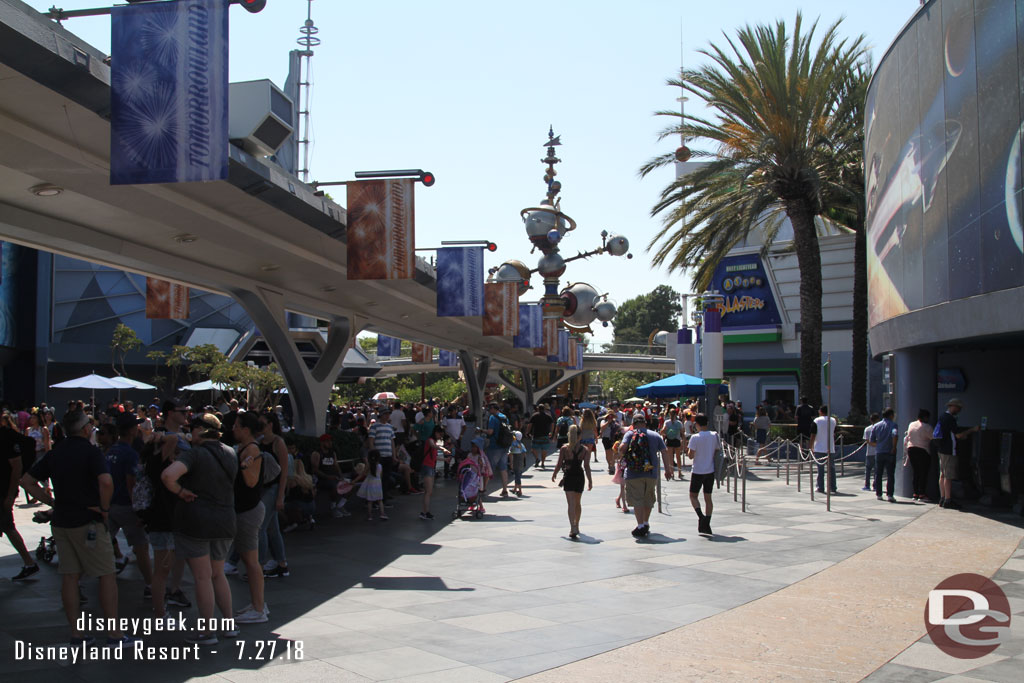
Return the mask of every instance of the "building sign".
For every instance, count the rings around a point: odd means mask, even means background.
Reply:
[[[757,254],[725,257],[719,264],[715,271],[712,282],[712,288],[725,296],[722,315],[722,328],[769,326],[778,325],[781,321],[776,304],[769,285],[767,274]]]
[[[944,392],[962,392],[966,390],[966,378],[960,368],[939,368],[937,375],[937,390]]]

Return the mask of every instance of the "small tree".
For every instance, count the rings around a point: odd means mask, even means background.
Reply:
[[[114,373],[122,376],[127,375],[125,368],[125,359],[128,353],[138,349],[142,346],[142,342],[132,328],[122,323],[118,323],[114,330],[111,343],[112,359],[111,365]],[[116,365],[119,360],[121,370],[119,373]]]

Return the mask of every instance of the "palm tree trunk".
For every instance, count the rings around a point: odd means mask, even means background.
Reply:
[[[822,353],[821,335],[822,325],[822,309],[821,258],[814,216],[806,200],[794,199],[786,201],[785,208],[794,230],[794,243],[800,274],[800,395],[809,397],[811,405],[821,405],[821,375]]]
[[[867,370],[869,357],[868,346],[868,316],[867,311],[868,303],[866,257],[866,228],[862,217],[858,211],[858,225],[855,234],[854,264],[852,354],[850,412],[852,417],[864,419],[867,415]]]

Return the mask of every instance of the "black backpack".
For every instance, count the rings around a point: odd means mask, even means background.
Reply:
[[[633,437],[631,438],[623,458],[627,469],[635,473],[647,472],[653,469],[649,461],[650,454],[648,438],[646,430],[641,431],[634,431]]]
[[[557,436],[562,438],[567,437],[569,427],[572,423],[568,420],[563,420],[559,417],[557,432]]]
[[[497,445],[503,448],[507,448],[511,446],[514,440],[514,436],[508,423],[507,420],[499,418],[500,423],[496,435],[496,441]]]

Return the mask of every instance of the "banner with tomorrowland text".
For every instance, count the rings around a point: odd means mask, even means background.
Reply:
[[[518,295],[516,283],[506,283],[486,283],[484,287],[484,315],[482,319],[482,335],[487,336],[512,336],[517,333],[519,320]]]
[[[380,334],[378,334],[377,341],[377,357],[399,357],[401,354],[401,340],[396,338]]]
[[[172,319],[181,320],[188,319],[190,310],[189,305],[189,287],[155,278],[147,277],[146,282],[146,319]]]
[[[483,247],[446,247],[437,250],[436,263],[437,285],[436,293],[437,313],[438,317],[463,316],[482,316],[484,312],[484,278]]]
[[[347,280],[412,279],[415,273],[414,182],[411,178],[387,180],[366,180],[349,182],[347,186]]]
[[[433,347],[424,344],[412,343],[411,357],[412,363],[431,363],[433,360]]]
[[[543,312],[540,304],[519,304],[519,329],[513,340],[513,347],[518,348],[530,348],[535,349],[543,347]]]
[[[457,367],[459,363],[458,356],[456,352],[443,349],[440,349],[438,353],[438,365],[441,367]]]
[[[110,184],[166,183],[222,180],[228,178],[228,3],[223,0],[181,0],[112,7],[111,15],[111,143]]]

